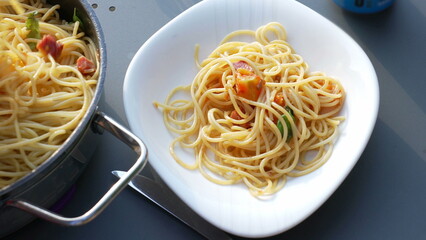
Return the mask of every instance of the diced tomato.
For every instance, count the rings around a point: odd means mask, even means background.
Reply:
[[[236,110],[233,110],[230,115],[230,117],[236,120],[242,120],[243,119],[238,113]]]
[[[95,64],[91,61],[85,57],[83,56],[82,56],[77,59],[77,67],[80,72],[84,75],[87,75],[92,73],[95,72],[96,68]]]
[[[247,63],[244,61],[240,61],[233,63],[234,68],[237,69],[245,69],[251,72],[253,72],[253,68]]]
[[[233,110],[230,115],[230,117],[236,120],[241,120],[243,119],[238,113],[236,110]],[[240,125],[240,126],[247,128],[251,127],[250,126],[250,123],[248,122]]]
[[[244,61],[240,61],[233,63],[234,68],[241,74],[246,75],[254,74],[253,73],[253,69],[249,64]]]
[[[255,101],[257,100],[260,94],[265,83],[260,77],[254,74],[248,75],[243,75],[239,74],[236,79],[236,89],[237,95],[250,100]]]
[[[61,54],[63,48],[63,44],[57,41],[55,37],[51,35],[47,34],[48,35],[44,35],[42,40],[37,44],[37,49],[42,53],[47,56],[47,55],[51,55],[54,59],[57,59]]]
[[[253,68],[249,64],[244,61],[239,61],[234,63],[233,64],[234,68],[238,71],[236,81],[236,89],[237,95],[253,101],[257,100],[265,83],[265,81],[255,74]]]
[[[275,96],[274,98],[274,102],[281,106],[284,106],[285,104],[284,98],[282,92],[278,92]]]

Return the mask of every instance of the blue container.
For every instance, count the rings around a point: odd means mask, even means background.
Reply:
[[[374,13],[381,11],[387,8],[393,4],[395,0],[333,0],[337,5],[349,11],[357,13],[361,13],[365,14]]]

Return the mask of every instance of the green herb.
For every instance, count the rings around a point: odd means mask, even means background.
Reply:
[[[37,13],[38,12],[33,12],[31,13],[30,13],[26,21],[26,28],[30,31],[27,36],[27,38],[31,38],[40,39],[41,37],[39,27],[39,23],[35,16]],[[33,51],[36,47],[36,43],[34,42],[27,43]]]
[[[77,8],[74,8],[73,19],[74,22],[79,22],[79,27],[82,29],[84,29],[83,21],[82,21],[78,15],[79,15]]]
[[[290,140],[293,135],[292,127],[291,126],[290,122],[287,117],[286,115],[282,115],[283,118],[286,124],[286,126],[288,130],[287,138],[286,141]],[[294,123],[295,119],[293,111],[289,106],[285,107],[285,110],[289,113],[292,118],[292,119]],[[279,130],[282,135],[284,134],[284,131],[283,126],[281,121],[278,121],[277,126]]]

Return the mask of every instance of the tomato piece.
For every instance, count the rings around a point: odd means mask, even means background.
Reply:
[[[48,35],[44,35],[42,40],[37,44],[37,49],[43,54],[47,56],[48,55],[50,55],[55,59],[59,58],[63,49],[63,44],[57,41],[55,37],[51,35],[47,34]]]
[[[95,64],[91,61],[85,57],[83,56],[82,56],[77,59],[77,67],[80,72],[84,75],[87,75],[92,73],[95,72],[96,68]]]
[[[230,115],[230,117],[236,120],[241,120],[243,119],[238,113],[236,110],[233,110]],[[250,127],[250,123],[248,122],[247,122],[243,124],[241,124],[239,125],[245,128],[249,128]]]
[[[254,74],[248,75],[244,75],[238,74],[237,78],[236,79],[236,92],[238,96],[254,101],[256,101],[261,93],[262,89],[265,84],[265,81],[263,80],[258,76]]]
[[[230,117],[236,120],[240,120],[243,119],[238,113],[236,110],[233,110],[230,115]]]
[[[233,63],[234,68],[241,74],[248,75],[253,73],[254,72],[252,67],[247,63],[244,61],[240,61]]]
[[[243,61],[239,61],[232,64],[237,71],[236,86],[235,85],[237,95],[253,101],[257,100],[265,83],[260,77],[255,74],[253,69],[247,62]]]
[[[285,102],[282,92],[278,92],[275,96],[274,98],[274,102],[281,106],[284,106],[285,104]]]

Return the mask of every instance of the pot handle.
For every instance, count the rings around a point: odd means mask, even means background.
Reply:
[[[133,149],[139,156],[137,160],[124,176],[117,181],[93,207],[81,216],[68,218],[49,211],[43,208],[34,205],[25,201],[19,200],[10,200],[6,202],[6,205],[12,206],[18,208],[45,220],[58,224],[68,226],[77,226],[82,225],[92,220],[103,211],[114,198],[124,189],[134,176],[136,176],[143,168],[147,162],[147,149],[141,140],[114,120],[106,115],[102,112],[97,112],[93,121],[95,123],[94,126],[96,132],[101,133],[105,129]]]

